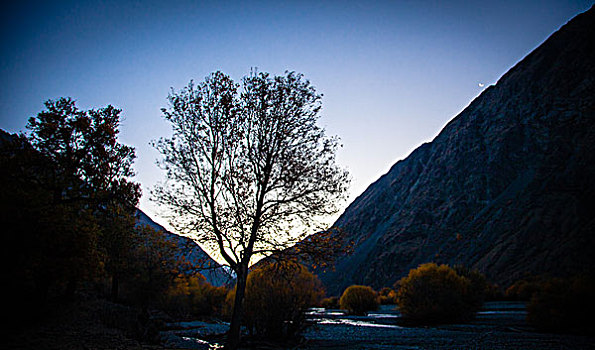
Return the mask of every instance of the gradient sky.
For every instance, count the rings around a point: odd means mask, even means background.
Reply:
[[[73,97],[81,109],[98,108],[111,104],[124,110],[120,141],[137,148],[136,181],[141,182],[144,194],[140,206],[147,214],[163,224],[157,209],[149,200],[149,189],[164,176],[154,163],[159,154],[148,145],[150,141],[170,134],[169,125],[161,119],[160,107],[165,107],[170,86],[179,90],[192,79],[200,81],[212,71],[221,70],[238,80],[253,67],[276,74],[291,70],[303,73],[324,96],[321,122],[330,135],[338,135],[344,144],[337,159],[352,173],[351,199],[422,143],[432,140],[445,124],[469,104],[473,98],[575,15],[588,9],[594,1],[518,1],[394,1],[390,2],[308,1],[233,2],[157,1],[16,1],[1,6],[0,127],[10,132],[24,131],[27,119],[42,110],[44,101],[65,96]]]

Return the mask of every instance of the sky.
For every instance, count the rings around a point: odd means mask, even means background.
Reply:
[[[238,81],[253,68],[279,75],[288,70],[303,73],[324,96],[320,122],[329,135],[338,135],[343,145],[338,154],[338,163],[351,172],[350,199],[344,203],[344,208],[394,164],[420,145],[433,139],[445,125],[487,87],[574,16],[590,8],[594,1],[307,1],[120,1],[5,1],[0,12],[0,128],[12,133],[24,131],[28,118],[43,110],[43,101],[66,96],[74,98],[81,109],[100,108],[110,104],[122,109],[121,142],[136,147],[135,180],[142,184],[143,194],[139,207],[155,220],[167,227],[158,207],[150,201],[149,190],[165,176],[154,163],[160,156],[148,143],[170,135],[170,126],[163,120],[160,109],[167,106],[166,98],[171,89],[180,90],[192,79],[200,82],[213,71],[221,70]]]

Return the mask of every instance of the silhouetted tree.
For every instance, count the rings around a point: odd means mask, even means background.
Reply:
[[[187,235],[191,235],[204,244],[214,246],[236,274],[236,292],[228,339],[226,347],[234,350],[239,342],[242,311],[248,268],[252,258],[283,250],[300,240],[305,234],[321,230],[321,218],[337,211],[337,201],[343,198],[347,183],[347,173],[335,164],[335,154],[338,144],[337,139],[327,137],[323,129],[316,125],[321,105],[321,97],[312,85],[299,74],[292,72],[272,77],[265,73],[253,73],[243,79],[241,89],[229,76],[216,71],[199,84],[190,83],[185,89],[169,94],[169,108],[162,110],[165,118],[173,127],[173,137],[160,139],[155,145],[164,157],[160,164],[167,172],[168,182],[155,188],[153,198],[171,209],[173,226]]]
[[[132,217],[140,196],[140,185],[127,180],[133,175],[132,163],[135,157],[133,148],[119,143],[117,139],[121,111],[111,106],[95,110],[82,111],[77,108],[73,99],[61,98],[55,102],[50,100],[45,103],[46,109],[34,117],[30,118],[27,127],[31,131],[29,139],[35,150],[51,162],[52,171],[45,186],[52,193],[52,206],[67,206],[69,211],[76,213],[89,212],[101,228],[97,240],[106,262],[105,266],[112,279],[112,297],[117,299],[118,289],[118,280],[121,272],[123,256],[128,251],[134,223]],[[75,220],[71,228],[73,232],[80,231]],[[71,282],[71,290],[74,291],[75,277]],[[82,250],[95,248],[90,246]]]
[[[0,143],[0,180],[2,187],[0,194],[0,210],[2,259],[10,286],[8,300],[9,304],[5,311],[10,315],[10,307],[17,307],[22,315],[27,315],[27,309],[43,306],[53,289],[53,294],[63,294],[65,285],[73,286],[72,282],[90,276],[97,270],[98,262],[95,248],[97,227],[89,210],[77,208],[67,203],[54,203],[51,187],[55,171],[53,162],[32,147],[24,135],[9,135],[3,133]]]
[[[130,266],[136,263],[133,251],[138,243],[135,239],[134,235],[136,220],[130,209],[123,205],[117,203],[111,202],[99,211],[96,218],[101,225],[101,233],[99,239],[99,247],[101,250],[105,269],[111,278],[110,298],[115,301],[118,299],[120,282],[124,276],[134,267]]]

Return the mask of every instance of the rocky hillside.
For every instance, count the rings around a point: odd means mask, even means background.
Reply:
[[[595,249],[595,9],[592,8],[569,22],[503,76],[496,85],[488,88],[446,126],[432,142],[422,145],[404,160],[398,162],[349,206],[335,225],[346,229],[356,243],[355,253],[339,260],[335,272],[319,273],[330,294],[338,294],[349,284],[360,283],[376,287],[389,286],[419,264],[430,261],[453,264],[464,264],[481,270],[494,282],[506,284],[528,273],[568,274],[592,268]]]
[[[204,267],[204,269],[199,272],[206,277],[207,281],[213,285],[218,286],[229,284],[233,279],[228,271],[214,260],[195,242],[190,238],[178,235],[170,232],[160,225],[155,222],[143,212],[139,208],[136,215],[139,225],[148,225],[156,230],[165,232],[168,238],[172,240],[181,250],[186,260],[189,261],[198,266]]]

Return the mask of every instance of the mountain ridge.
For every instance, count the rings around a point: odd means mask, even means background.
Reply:
[[[215,286],[219,286],[228,285],[233,279],[227,270],[213,259],[192,239],[170,232],[161,225],[157,223],[141,210],[137,208],[136,216],[138,225],[147,225],[158,231],[164,232],[167,238],[174,242],[179,249],[186,260],[196,265],[204,268],[199,270],[209,283]]]
[[[359,283],[380,287],[392,284],[418,264],[429,261],[464,264],[479,269],[495,282],[505,284],[527,273],[563,274],[592,264],[587,248],[595,248],[591,226],[595,226],[587,211],[594,206],[589,197],[595,190],[588,180],[594,173],[594,142],[595,50],[595,9],[591,9],[568,22],[502,76],[495,85],[488,87],[461,112],[450,121],[432,141],[423,144],[393,166],[352,202],[335,224],[348,232],[355,245],[354,254],[339,259],[335,271],[318,272],[330,293],[339,294],[348,284]],[[574,250],[578,254],[575,259],[563,258]],[[561,263],[557,267],[549,261],[553,256]]]

